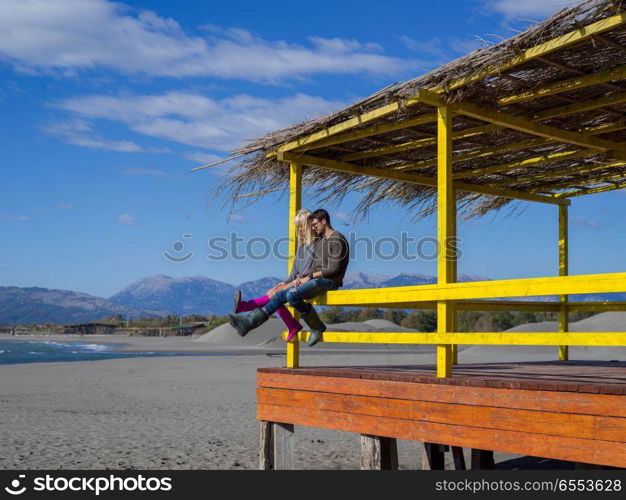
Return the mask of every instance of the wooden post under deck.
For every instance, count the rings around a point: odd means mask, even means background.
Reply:
[[[294,425],[289,424],[265,421],[260,421],[259,467],[260,470],[291,470],[294,468],[293,463],[293,447]]]
[[[273,440],[273,426],[272,422],[260,421],[260,431],[259,454],[259,470],[272,470],[274,467]]]
[[[396,439],[385,437],[361,434],[361,445],[360,466],[361,470],[398,470],[398,460],[397,443]]]

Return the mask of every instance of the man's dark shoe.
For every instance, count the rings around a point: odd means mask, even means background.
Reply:
[[[309,346],[313,346],[319,342],[322,336],[322,332],[326,331],[326,326],[319,317],[317,313],[312,306],[310,312],[305,315],[301,315],[301,319],[306,322],[310,329],[310,334],[309,339],[307,343]]]
[[[240,312],[239,308],[241,300],[242,293],[241,290],[237,289],[234,293],[234,313],[236,314]]]
[[[229,322],[241,337],[244,337],[248,332],[264,323],[268,318],[268,316],[262,308],[256,308],[246,315],[239,316],[239,315],[228,314]]]

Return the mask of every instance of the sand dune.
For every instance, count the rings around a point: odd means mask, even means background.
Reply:
[[[268,321],[242,338],[237,333],[229,324],[224,324],[193,340],[194,343],[218,348],[275,350],[284,350],[284,343],[281,337],[285,327],[281,319],[271,318]],[[429,346],[423,346],[388,344],[375,344],[323,343],[311,348],[302,342],[301,347],[305,352],[310,349],[316,351],[338,350],[363,351],[386,351],[391,350],[428,352],[433,348]],[[380,319],[361,322],[349,322],[327,325],[329,331],[385,332],[397,332],[402,333],[415,332],[415,330],[400,327],[389,321]]]
[[[571,322],[569,326],[570,331],[575,332],[582,332],[586,331],[595,332],[605,332],[626,331],[626,312],[604,312],[576,322]],[[541,322],[521,324],[506,331],[513,332],[554,332],[558,331],[558,322],[554,321],[545,321]]]

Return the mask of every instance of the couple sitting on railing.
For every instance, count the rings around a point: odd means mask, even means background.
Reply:
[[[240,289],[235,292],[235,313],[250,311],[247,315],[228,314],[230,323],[241,336],[245,336],[248,332],[264,323],[276,311],[288,328],[287,341],[291,341],[303,327],[284,306],[288,303],[295,309],[310,328],[309,346],[315,345],[320,339],[326,327],[311,304],[304,302],[331,290],[335,290],[343,285],[343,280],[349,260],[349,247],[346,238],[340,233],[332,228],[327,210],[319,209],[312,213],[307,210],[300,210],[295,217],[294,222],[297,232],[298,247],[290,274],[286,279],[268,291],[267,295],[247,301],[242,301]]]

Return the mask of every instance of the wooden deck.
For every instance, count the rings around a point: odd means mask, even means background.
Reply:
[[[263,368],[258,370],[258,398],[257,417],[260,421],[295,425],[332,429],[383,438],[403,439],[483,450],[490,450],[591,464],[626,468],[626,362],[568,362],[463,365],[456,367],[451,378],[436,378],[434,366],[371,366],[280,368]]]

